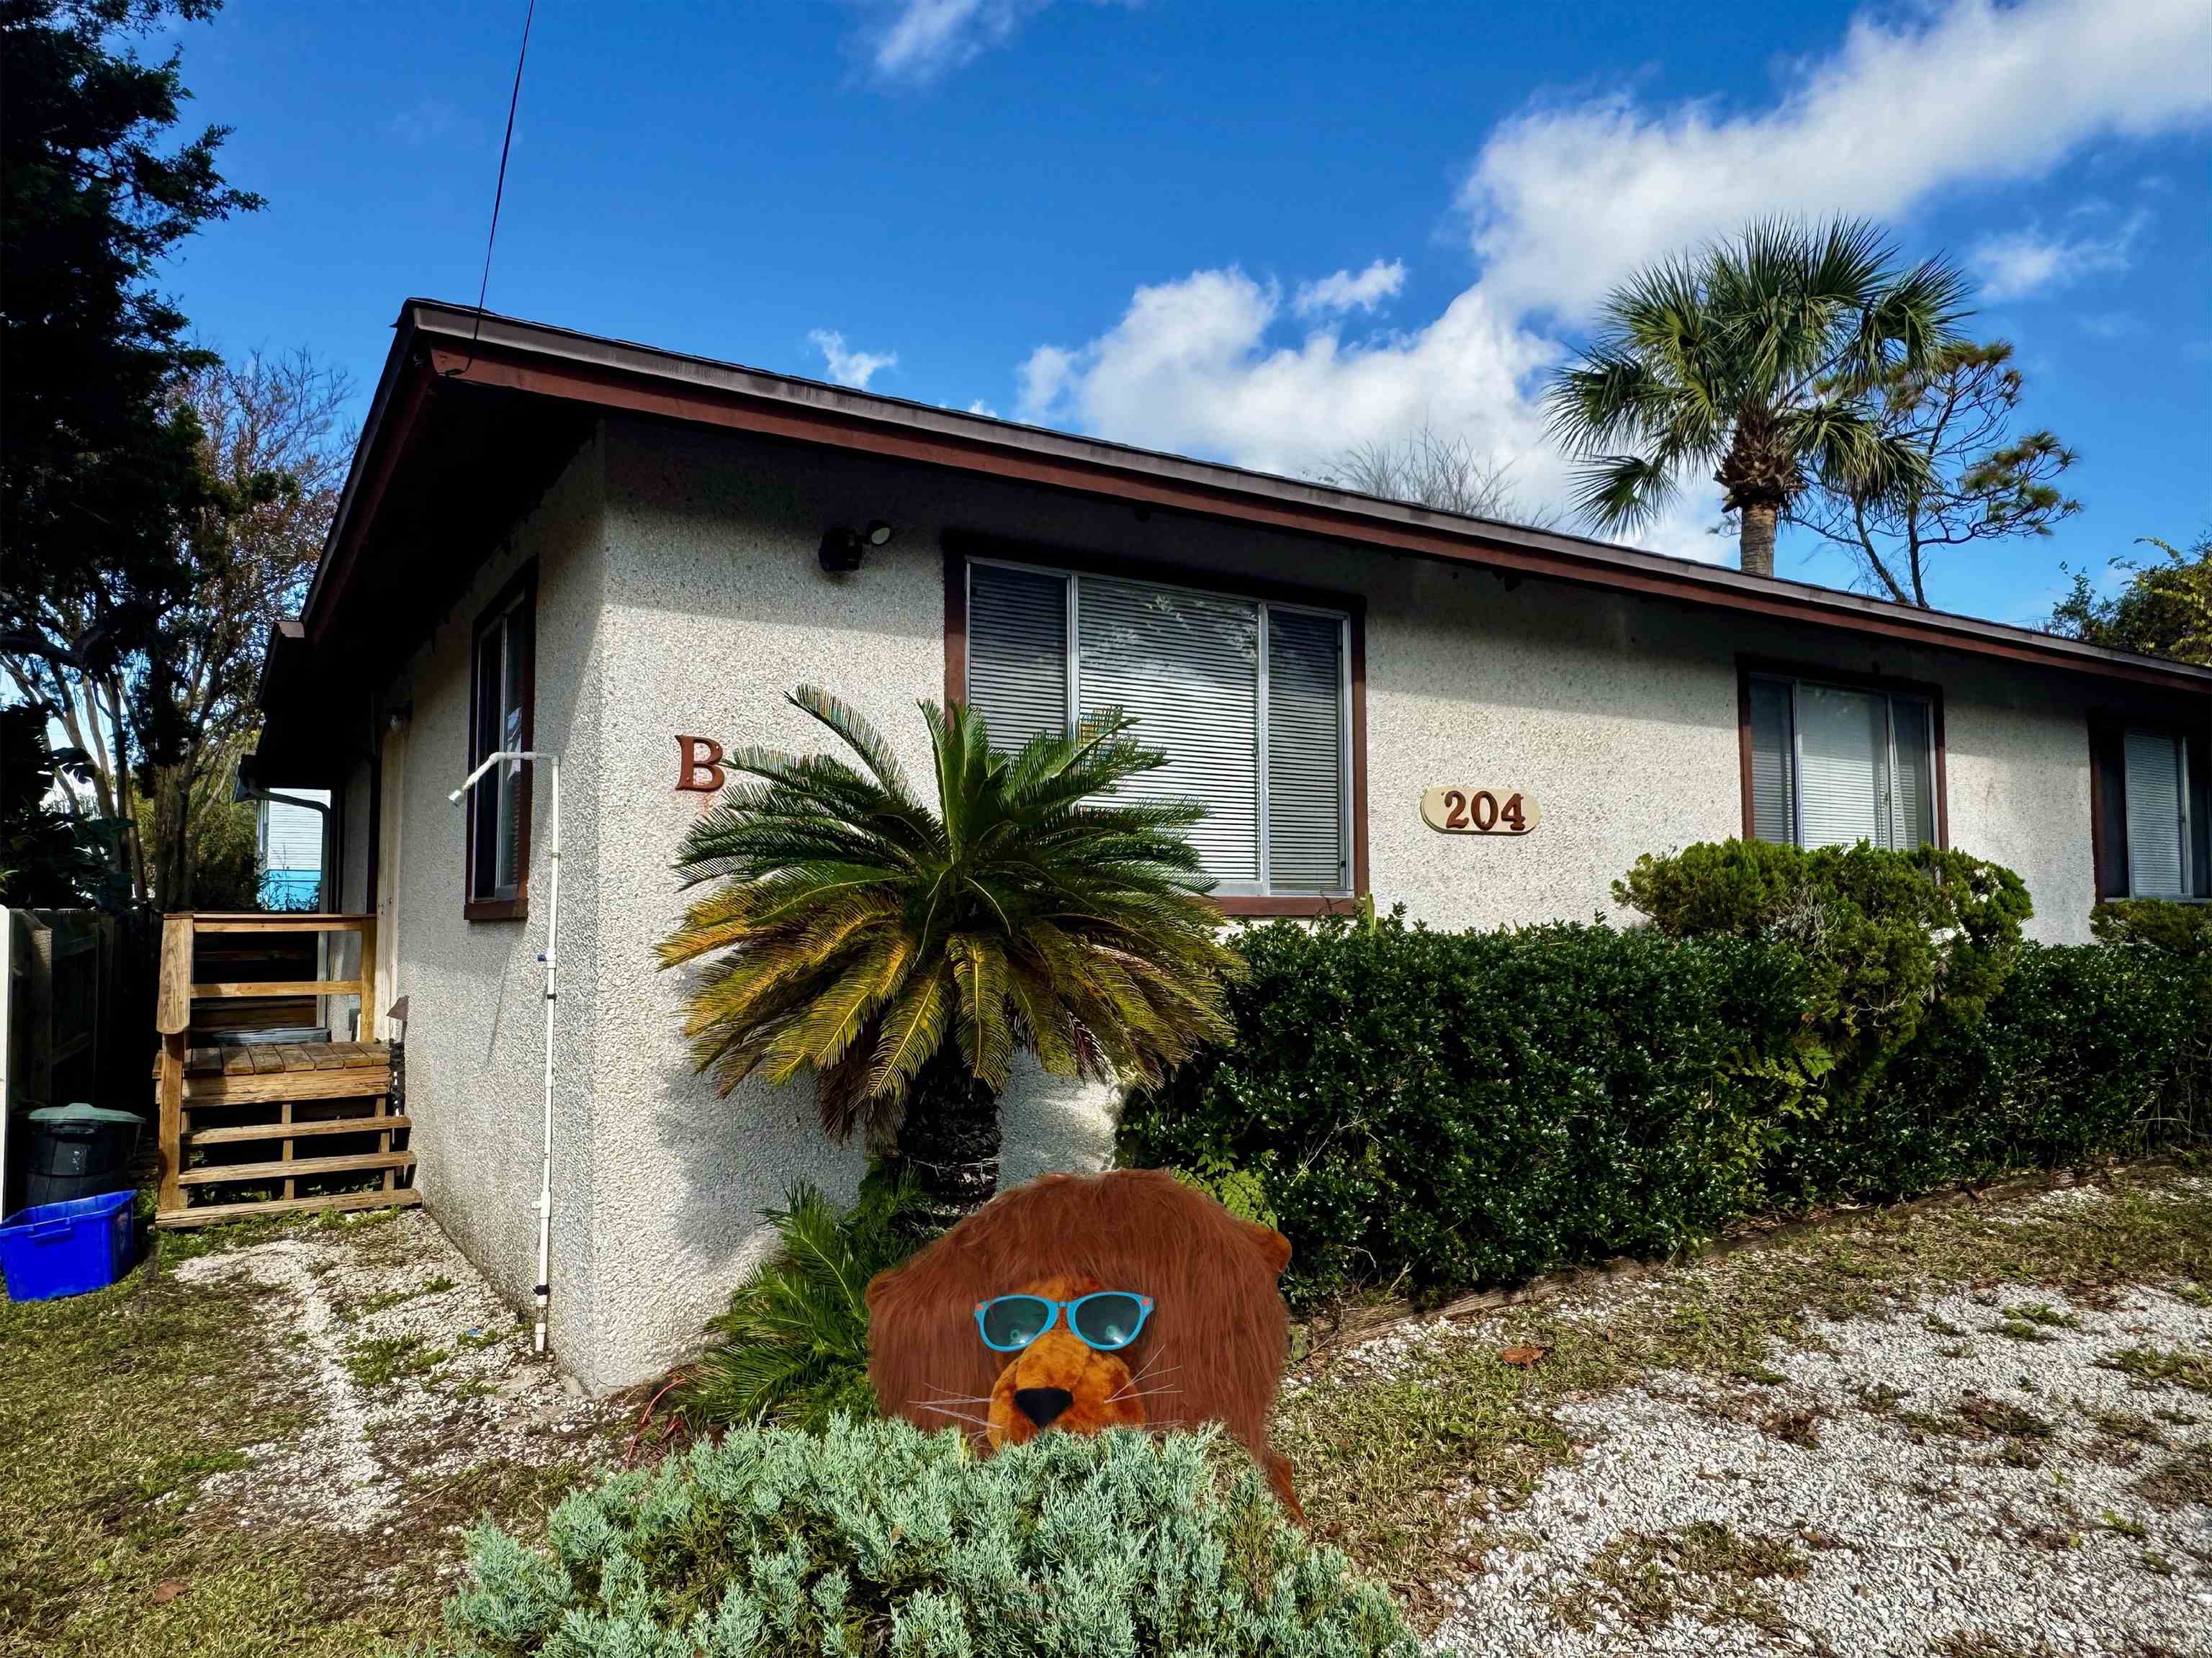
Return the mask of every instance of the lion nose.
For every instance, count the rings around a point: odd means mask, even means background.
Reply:
[[[1049,1426],[1073,1403],[1073,1394],[1068,1391],[1055,1387],[1018,1389],[1012,1396],[1018,1408],[1039,1429]]]

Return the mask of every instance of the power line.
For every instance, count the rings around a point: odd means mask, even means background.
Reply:
[[[447,371],[449,376],[464,373],[472,366],[485,308],[489,279],[502,200],[505,179],[534,10],[535,0],[528,0],[504,133],[479,294],[472,329],[468,361],[459,368]]]

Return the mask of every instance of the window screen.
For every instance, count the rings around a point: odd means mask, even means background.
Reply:
[[[504,597],[478,624],[472,663],[470,771],[492,753],[530,748],[533,631],[532,592],[526,581],[517,593]],[[470,792],[468,898],[472,903],[511,900],[520,896],[527,859],[528,784],[524,762],[508,762],[498,767]]]
[[[1352,883],[1348,846],[1347,621],[1344,615],[1177,587],[989,563],[969,566],[967,701],[988,720],[994,747],[1009,751],[1035,735],[1116,705],[1137,720],[1136,737],[1167,755],[1169,764],[1125,786],[1121,799],[1196,799],[1208,810],[1190,834],[1205,872],[1224,894],[1347,893]]]
[[[1848,846],[1863,841],[1882,847],[1908,848],[1936,841],[1935,801],[1937,784],[1930,704],[1925,698],[1758,675],[1747,685],[1749,759],[1752,779],[1752,834],[1758,839],[1811,847]]]
[[[2185,746],[2179,738],[2171,733],[2130,729],[2124,734],[2125,826],[2131,894],[2139,897],[2178,898],[2190,895]]]

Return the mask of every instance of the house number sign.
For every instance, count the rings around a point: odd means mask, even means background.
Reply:
[[[1454,786],[1428,788],[1422,796],[1421,809],[1424,820],[1431,828],[1444,833],[1516,835],[1528,833],[1540,823],[1540,812],[1535,802],[1522,793],[1507,788]]]

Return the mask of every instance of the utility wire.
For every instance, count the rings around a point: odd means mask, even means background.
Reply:
[[[505,179],[534,10],[535,0],[528,0],[505,129],[479,294],[471,334],[468,361],[459,368],[447,371],[448,376],[465,374],[473,364],[485,308],[489,279],[502,200]]]

